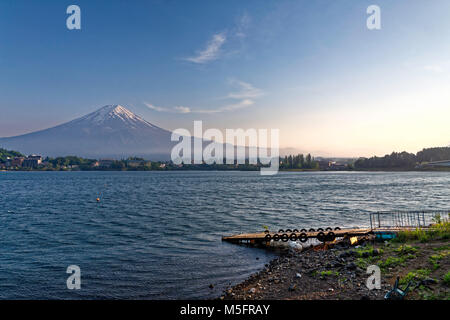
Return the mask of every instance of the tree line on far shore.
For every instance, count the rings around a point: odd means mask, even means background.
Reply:
[[[389,155],[385,155],[384,157],[379,157],[375,156],[370,158],[359,158],[354,164],[355,169],[414,169],[417,165],[429,162],[450,160],[450,147],[438,147],[436,148],[426,148],[416,154],[405,152],[399,152],[401,153],[394,152]]]
[[[302,154],[297,154],[299,155],[293,155],[285,156],[284,159],[280,159],[280,168],[283,169],[319,169],[319,162],[315,161],[311,154],[307,154],[306,157]]]
[[[42,160],[44,164],[37,169],[44,170],[62,170],[66,169],[87,170],[188,170],[192,169],[199,170],[258,170],[261,166],[260,164],[256,165],[244,164],[238,166],[227,164],[214,164],[210,165],[204,164],[190,164],[176,165],[169,161],[149,161],[136,157],[131,157],[121,160],[112,160],[108,167],[104,167],[98,166],[98,160],[94,159],[88,159],[74,156],[52,158],[48,157]],[[359,158],[354,163],[347,166],[347,170],[393,169],[406,170],[416,169],[419,164],[436,161],[450,160],[450,147],[439,147],[435,148],[426,148],[420,151],[415,154],[406,152],[394,152],[383,157]],[[280,158],[280,169],[285,170],[298,169],[315,170],[319,170],[319,161],[315,160],[310,154],[305,155],[300,154],[296,155],[290,155]],[[8,158],[21,157],[25,156],[19,152],[6,150],[0,147],[0,164],[6,162]],[[133,167],[129,163],[134,161]]]
[[[8,150],[1,148],[0,149],[0,163],[5,162],[9,158],[20,157],[24,157],[24,155],[19,152],[15,151]]]

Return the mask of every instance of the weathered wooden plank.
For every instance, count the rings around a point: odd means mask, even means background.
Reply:
[[[353,236],[363,235],[370,234],[376,232],[398,232],[404,230],[410,230],[414,228],[378,228],[374,229],[366,228],[350,228],[348,229],[332,230],[336,237]],[[268,233],[262,232],[257,233],[249,233],[227,236],[222,237],[222,241],[228,241],[232,242],[239,241],[263,241],[267,234],[270,234],[272,239],[277,233],[280,237],[282,234],[286,234],[289,236],[295,233],[291,232],[276,233],[272,232]],[[320,231],[315,231],[313,232],[305,232],[308,238],[316,238]],[[302,232],[295,232],[298,238]],[[326,234],[330,231],[322,231]]]

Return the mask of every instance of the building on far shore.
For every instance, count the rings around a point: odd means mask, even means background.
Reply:
[[[114,162],[114,160],[112,159],[101,159],[98,161],[99,165],[98,166],[100,167],[107,168],[111,167]]]
[[[22,165],[25,159],[24,157],[14,157],[14,158],[10,160],[10,166],[13,167],[22,167]]]
[[[348,169],[348,165],[346,164],[334,162],[333,161],[330,165],[330,169],[333,170],[346,170]]]
[[[6,168],[12,167],[11,166],[11,161],[12,161],[10,157],[7,157],[5,162],[4,164]]]
[[[321,170],[325,170],[329,169],[331,165],[331,161],[325,160],[321,160],[317,161],[319,165],[319,169]]]
[[[422,164],[421,167],[450,167],[450,160],[445,160],[441,161],[435,161]]]
[[[151,162],[150,161],[140,160],[128,160],[126,161],[127,167],[129,167],[134,168],[144,166],[150,166],[151,164]]]
[[[93,167],[99,167],[100,165],[99,161],[95,161],[90,165]]]
[[[36,155],[31,155],[29,156],[23,160],[22,165],[22,167],[27,168],[37,168],[42,162],[42,156]]]

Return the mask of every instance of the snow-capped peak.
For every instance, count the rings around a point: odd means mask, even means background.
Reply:
[[[133,113],[124,107],[120,105],[107,105],[99,110],[99,112],[100,112],[111,115],[124,116],[128,118],[137,118],[137,116]]]
[[[89,120],[98,125],[102,124],[106,121],[113,119],[117,119],[126,122],[130,123],[135,122],[144,122],[149,125],[149,123],[126,108],[120,105],[107,105],[94,112],[83,117],[83,120]]]

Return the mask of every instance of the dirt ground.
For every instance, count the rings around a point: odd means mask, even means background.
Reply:
[[[404,289],[410,280],[412,284],[405,299],[449,299],[449,284],[443,280],[445,274],[449,272],[450,245],[449,241],[440,241],[424,243],[412,243],[404,244],[389,242],[381,243],[370,240],[362,241],[356,246],[351,246],[347,240],[331,245],[323,245],[301,251],[289,250],[266,265],[264,269],[243,282],[226,290],[220,299],[231,300],[258,300],[263,299],[274,300],[316,300],[320,299],[339,300],[359,300],[363,299],[382,300],[387,293],[393,286],[398,275],[401,280],[400,288]],[[368,265],[379,265],[381,270],[381,289],[369,290],[365,284],[370,274],[366,273]]]

